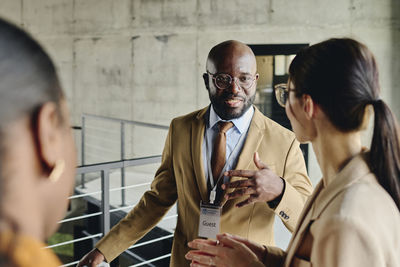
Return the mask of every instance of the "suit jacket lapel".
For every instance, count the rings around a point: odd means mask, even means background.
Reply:
[[[350,160],[342,170],[328,181],[324,180],[325,187],[324,191],[319,195],[312,213],[312,218],[314,219],[318,218],[328,205],[335,199],[337,195],[357,181],[366,175],[371,172],[369,167],[365,159],[366,154],[362,153]]]
[[[305,232],[312,218],[312,211],[315,200],[319,194],[323,187],[323,183],[321,180],[316,187],[311,197],[307,201],[304,207],[296,226],[296,228],[287,249],[288,253],[286,259],[286,266],[290,265],[291,260],[295,253],[303,238]]]
[[[263,116],[259,110],[256,107],[252,120],[250,124],[245,143],[241,152],[239,158],[237,165],[235,169],[248,169],[250,165],[253,161],[253,154],[257,151],[260,144],[262,140],[264,135],[263,131],[264,127],[262,122]]]
[[[264,134],[262,130],[264,129],[263,124],[263,114],[255,107],[255,111],[252,120],[250,124],[245,142],[241,152],[235,170],[242,170],[249,169],[250,164],[253,162],[253,158],[254,152],[256,152],[263,138]],[[231,180],[232,181],[238,180],[242,178],[236,177],[232,177]],[[231,193],[236,189],[228,189],[226,193]],[[225,204],[226,200],[227,199],[223,198],[221,204]]]
[[[336,176],[331,178],[329,183],[323,178],[316,187],[313,194],[309,199],[303,211],[296,228],[295,233],[288,247],[288,253],[285,266],[289,266],[293,257],[297,250],[310,223],[318,218],[328,205],[339,193],[362,177],[369,173],[370,170],[364,158],[365,154],[360,154],[351,160]],[[308,220],[305,220],[306,216]]]
[[[205,116],[206,118],[210,108],[206,107],[197,114],[196,119],[192,121],[191,130],[191,143],[192,161],[197,183],[202,200],[206,202],[208,199],[207,187],[205,177],[203,166],[202,153],[202,145],[204,137],[205,125]]]

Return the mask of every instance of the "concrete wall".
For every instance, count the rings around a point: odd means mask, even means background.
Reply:
[[[145,121],[167,125],[172,118],[208,105],[208,97],[200,76],[205,69],[205,59],[210,48],[218,42],[228,39],[236,39],[250,44],[314,43],[330,37],[351,36],[367,44],[376,56],[381,72],[382,94],[396,113],[400,115],[400,15],[400,5],[398,0],[306,0],[300,1],[278,0],[106,0],[0,0],[0,15],[24,27],[40,40],[54,58],[60,70],[63,85],[66,91],[72,114],[74,124],[80,125],[80,114],[84,112],[127,119]],[[139,129],[134,135],[141,138],[141,143],[130,143],[131,155],[137,156],[150,147],[156,151],[161,151],[165,134],[151,134]],[[315,180],[319,176],[315,160],[311,160],[311,175]],[[151,141],[148,146],[146,138]]]

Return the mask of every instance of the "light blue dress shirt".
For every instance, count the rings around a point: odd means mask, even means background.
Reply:
[[[247,134],[254,112],[254,107],[252,106],[240,117],[235,119],[229,120],[235,125],[226,132],[226,161],[229,158],[236,145],[239,152],[236,157],[230,159],[227,166],[226,170],[230,170],[235,168],[241,151],[243,147]],[[223,121],[215,112],[211,104],[210,108],[208,124],[206,125],[203,143],[202,146],[203,166],[206,180],[207,183],[210,178],[211,169],[209,170],[207,161],[211,159],[214,142],[219,130],[217,124],[219,121]],[[246,135],[242,139],[241,138],[242,135]]]

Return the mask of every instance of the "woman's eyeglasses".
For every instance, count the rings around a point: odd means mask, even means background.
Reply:
[[[276,99],[278,103],[280,106],[285,107],[287,100],[289,96],[289,92],[292,91],[296,91],[293,89],[291,89],[287,87],[287,84],[283,83],[282,83],[274,86]]]

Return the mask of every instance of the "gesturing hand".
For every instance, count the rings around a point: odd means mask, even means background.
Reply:
[[[235,188],[237,189],[231,193],[225,195],[225,199],[232,199],[244,196],[250,196],[245,200],[235,205],[239,207],[255,202],[265,202],[272,201],[281,194],[284,186],[282,179],[273,172],[265,163],[261,162],[256,151],[254,154],[254,162],[258,170],[232,170],[224,173],[225,176],[235,176],[242,177],[247,179],[231,182],[222,185],[222,189]]]
[[[226,234],[216,236],[220,243],[217,245],[215,241],[198,239],[192,241],[188,243],[189,247],[196,249],[189,252],[185,255],[186,259],[192,260],[191,267],[210,266],[225,267],[248,266],[252,263],[261,260],[265,251],[263,247],[257,244],[242,238]]]
[[[77,266],[78,267],[88,266],[89,267],[96,267],[105,260],[105,258],[103,254],[98,250],[95,247],[94,249],[85,255],[79,262]]]

